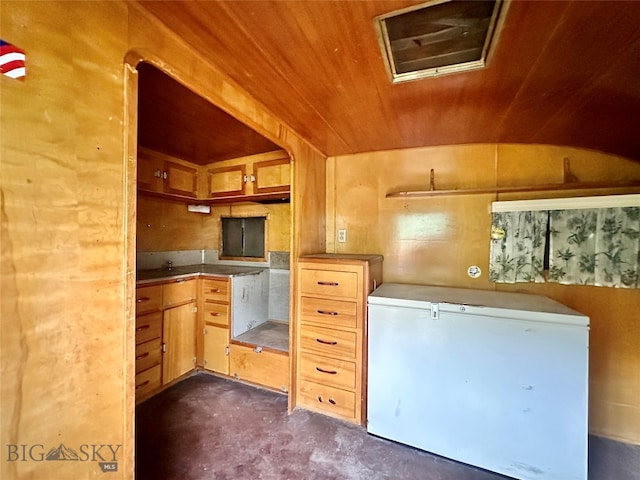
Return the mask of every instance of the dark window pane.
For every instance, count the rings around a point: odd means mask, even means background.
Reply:
[[[244,218],[244,249],[243,256],[254,257],[264,257],[265,223],[265,217],[259,217],[255,218]]]
[[[264,244],[265,242],[265,217],[251,217],[247,218],[222,218],[222,240],[223,244],[222,253],[222,257],[254,257],[263,258],[265,254]]]

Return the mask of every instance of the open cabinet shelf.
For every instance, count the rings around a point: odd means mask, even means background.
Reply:
[[[596,190],[601,189],[612,190],[619,189],[640,188],[640,180],[621,181],[613,182],[581,182],[571,173],[570,168],[569,159],[564,159],[564,182],[560,183],[520,186],[501,186],[455,189],[449,189],[437,190],[435,186],[435,174],[434,169],[430,169],[430,184],[428,190],[397,191],[386,194],[385,198],[417,198],[439,196],[470,195],[494,193],[511,193],[553,191],[582,190]]]

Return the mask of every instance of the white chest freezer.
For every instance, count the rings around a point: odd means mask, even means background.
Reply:
[[[522,480],[587,480],[588,317],[546,297],[523,294],[397,284],[384,284],[369,295],[368,358],[368,432],[449,458]]]

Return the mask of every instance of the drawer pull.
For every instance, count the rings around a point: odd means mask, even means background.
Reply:
[[[330,282],[318,281],[317,284],[323,286],[337,286],[340,284],[337,282]]]
[[[330,397],[328,401],[333,405],[336,405],[336,401],[331,398]]]
[[[137,298],[136,301],[138,303],[142,303],[146,302],[150,300],[150,297],[139,297],[141,298]]]
[[[144,358],[148,356],[149,356],[149,352],[146,352],[142,354],[135,357],[135,360],[139,360]]]
[[[339,372],[332,370],[325,370],[319,367],[316,367],[316,370],[319,372],[328,374],[333,375],[337,374]]]
[[[138,390],[143,388],[149,384],[150,382],[151,381],[147,380],[146,381],[140,384],[141,385],[136,385],[135,389]]]
[[[210,312],[210,315],[216,317],[216,316],[220,316],[221,314],[217,312]]]
[[[328,341],[318,338],[316,338],[316,341],[319,343],[327,345],[337,345],[338,342],[336,341]]]
[[[320,403],[322,403],[322,401],[323,401],[321,396],[318,396],[317,398]]]
[[[217,288],[212,288],[211,291],[211,293],[221,293],[221,289]]]
[[[322,315],[326,315],[337,316],[338,314],[338,312],[329,311],[321,310],[317,310],[317,313]]]
[[[148,325],[143,325],[136,328],[136,332],[142,331],[150,328],[150,325],[146,324]]]

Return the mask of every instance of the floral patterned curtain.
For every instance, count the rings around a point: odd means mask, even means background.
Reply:
[[[545,240],[547,229],[549,211],[514,211],[512,212],[493,212],[490,252],[490,280],[497,283],[536,282],[545,282],[543,274],[544,264]]]
[[[549,268],[549,280],[564,284],[578,284],[617,287],[640,288],[639,275],[640,253],[640,207],[617,207],[615,208],[556,210],[550,212],[550,230],[551,234]]]

